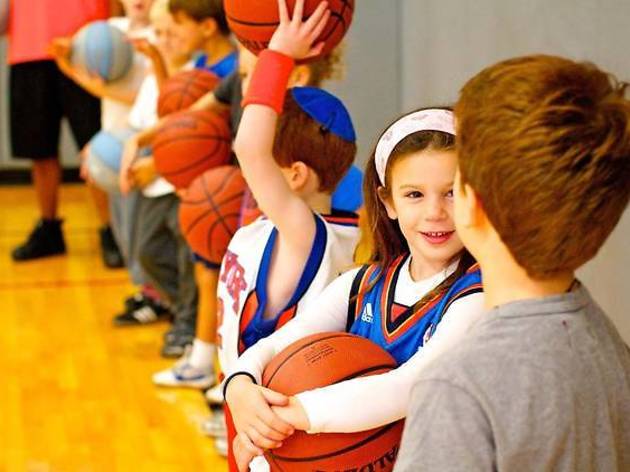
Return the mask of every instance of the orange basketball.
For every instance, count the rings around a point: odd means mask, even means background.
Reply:
[[[270,40],[279,23],[278,6],[276,0],[224,0],[224,6],[226,15],[230,28],[240,42],[248,49],[257,55],[261,51],[267,47]],[[322,54],[329,53],[342,40],[352,21],[355,0],[328,0],[331,15],[329,21],[317,42],[324,41],[325,43]],[[304,8],[304,19],[308,18],[318,6],[321,0],[306,0]],[[291,16],[293,11],[295,0],[288,0],[287,5]]]
[[[211,168],[226,164],[230,161],[231,143],[230,130],[225,119],[211,112],[205,111],[184,111],[176,114],[168,118],[158,133],[153,146],[153,154],[157,172],[177,188],[186,188],[194,178]]]
[[[181,230],[192,250],[207,261],[213,264],[220,265],[230,240],[238,228],[244,189],[246,185],[240,170],[234,166],[221,166],[207,171],[195,179],[182,196],[179,209],[179,221]]]
[[[220,81],[219,77],[209,71],[201,69],[195,69],[188,71],[184,71],[173,76],[166,81],[161,88],[158,103],[158,116],[161,117],[188,108],[204,95],[213,90]]]
[[[320,333],[302,339],[292,344],[276,356],[267,366],[263,374],[263,385],[273,390],[289,395],[359,377],[384,373],[396,368],[398,364],[386,351],[367,339],[347,333]],[[354,433],[326,433],[311,435],[299,430],[284,441],[282,447],[266,451],[265,456],[273,471],[309,472],[314,471],[391,471],[397,454],[405,421],[401,420],[394,423],[366,431]],[[375,399],[373,407],[378,409],[378,402],[387,399]]]

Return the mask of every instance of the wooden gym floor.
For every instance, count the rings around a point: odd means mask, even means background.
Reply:
[[[133,291],[124,270],[108,270],[103,267],[98,251],[97,222],[88,192],[83,185],[67,185],[62,188],[60,214],[65,220],[65,236],[69,252],[67,256],[16,264],[9,257],[10,250],[23,240],[38,216],[31,187],[0,187],[0,371],[3,377],[0,383],[0,472],[97,471],[225,471],[226,462],[215,454],[211,439],[199,433],[199,425],[209,412],[199,391],[158,389],[151,384],[151,374],[173,364],[159,357],[162,334],[168,327],[165,323],[145,327],[113,328],[111,318],[122,309],[122,300]]]

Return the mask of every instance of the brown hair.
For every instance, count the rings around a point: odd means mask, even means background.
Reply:
[[[307,86],[320,87],[326,80],[337,80],[343,78],[343,46],[339,45],[328,54],[322,56],[316,60],[307,64],[309,68],[310,74]]]
[[[335,134],[323,129],[321,125],[304,112],[296,102],[289,90],[286,95],[283,113],[279,116],[273,149],[273,153],[276,161],[281,167],[288,167],[293,163],[299,161],[303,162],[317,174],[320,184],[319,191],[332,193],[341,179],[353,163],[356,153],[356,143],[345,140]]]
[[[465,85],[456,107],[458,130],[458,153],[462,184],[468,183],[476,192],[490,221],[516,260],[532,278],[545,278],[577,269],[595,255],[617,223],[630,199],[630,104],[624,97],[626,85],[589,63],[578,63],[558,57],[538,55],[513,59],[501,62],[480,72]]]
[[[379,273],[370,288],[374,285],[396,258],[409,252],[408,244],[397,221],[390,219],[383,204],[379,198],[379,188],[386,196],[391,196],[391,171],[396,163],[411,154],[425,150],[455,150],[455,136],[440,131],[420,131],[408,135],[394,147],[387,162],[385,177],[385,186],[380,183],[376,168],[374,151],[367,166],[364,181],[364,191],[365,205],[369,227],[372,234],[373,245],[371,249],[370,262],[378,265],[380,269]],[[467,250],[463,249],[461,253],[457,255],[460,259],[457,269],[437,287],[423,298],[419,303],[421,304],[448,290],[456,280],[464,274],[475,262]],[[438,108],[451,110],[447,107],[432,107],[424,109],[434,109]]]
[[[169,0],[169,12],[174,15],[178,12],[182,12],[197,22],[203,21],[207,19],[214,19],[221,34],[225,36],[229,35],[230,31],[224,11],[223,6],[223,0]]]

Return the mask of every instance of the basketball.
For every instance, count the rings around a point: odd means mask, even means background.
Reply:
[[[169,117],[160,130],[154,142],[153,153],[157,172],[177,188],[185,188],[198,176],[208,169],[227,164],[230,158],[231,142],[230,131],[226,120],[216,114],[206,111],[184,111]]]
[[[266,367],[262,379],[264,386],[278,392],[289,395],[359,377],[384,373],[396,368],[398,364],[387,352],[369,340],[355,335],[341,333],[322,333],[306,337],[290,345],[275,357]],[[308,472],[313,471],[343,471],[347,470],[364,471],[392,471],[403,429],[404,421],[400,421],[366,431],[354,433],[324,433],[311,435],[303,431],[297,431],[290,437],[284,440],[282,447],[264,452],[272,471]]]
[[[161,117],[188,108],[200,98],[208,92],[212,91],[218,83],[220,79],[210,71],[199,69],[192,70],[179,73],[168,79],[165,84],[161,87],[158,103],[158,115]]]
[[[195,179],[190,186],[180,198],[179,215],[180,228],[193,252],[204,258],[209,263],[220,265],[230,240],[238,228],[243,194],[246,184],[239,168],[235,166],[221,166],[207,171]]]
[[[124,33],[106,21],[95,21],[85,26],[78,31],[73,38],[71,60],[74,65],[100,77],[107,82],[113,82],[125,76],[131,67],[133,59],[133,49],[131,45],[126,39]]]
[[[129,129],[119,130],[101,131],[95,135],[89,143],[89,151],[86,160],[87,169],[91,179],[96,185],[108,193],[117,192],[119,189],[119,174],[121,159],[125,141],[132,136],[133,131]]]
[[[9,14],[9,0],[0,0],[0,35],[4,35],[6,33],[8,24]]]
[[[240,42],[248,49],[257,55],[268,46],[270,40],[279,23],[278,5],[276,1],[262,0],[225,0],[224,5],[226,15],[230,28]],[[325,41],[322,56],[333,50],[340,42],[349,28],[352,21],[354,9],[354,0],[329,0],[330,18],[324,30],[316,42]],[[319,4],[321,0],[306,0],[304,7],[304,19],[308,18],[312,14]],[[288,0],[287,4],[290,16],[293,11],[295,0]]]

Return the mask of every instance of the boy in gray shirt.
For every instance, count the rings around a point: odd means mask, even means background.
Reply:
[[[396,469],[400,472],[428,470],[445,471],[630,471],[630,352],[613,325],[574,276],[575,270],[593,257],[615,227],[630,199],[630,104],[624,97],[624,87],[596,67],[550,56],[530,56],[502,62],[479,73],[464,86],[457,107],[459,171],[455,184],[455,222],[459,236],[481,265],[488,313],[473,328],[467,340],[426,368],[415,386]]]

